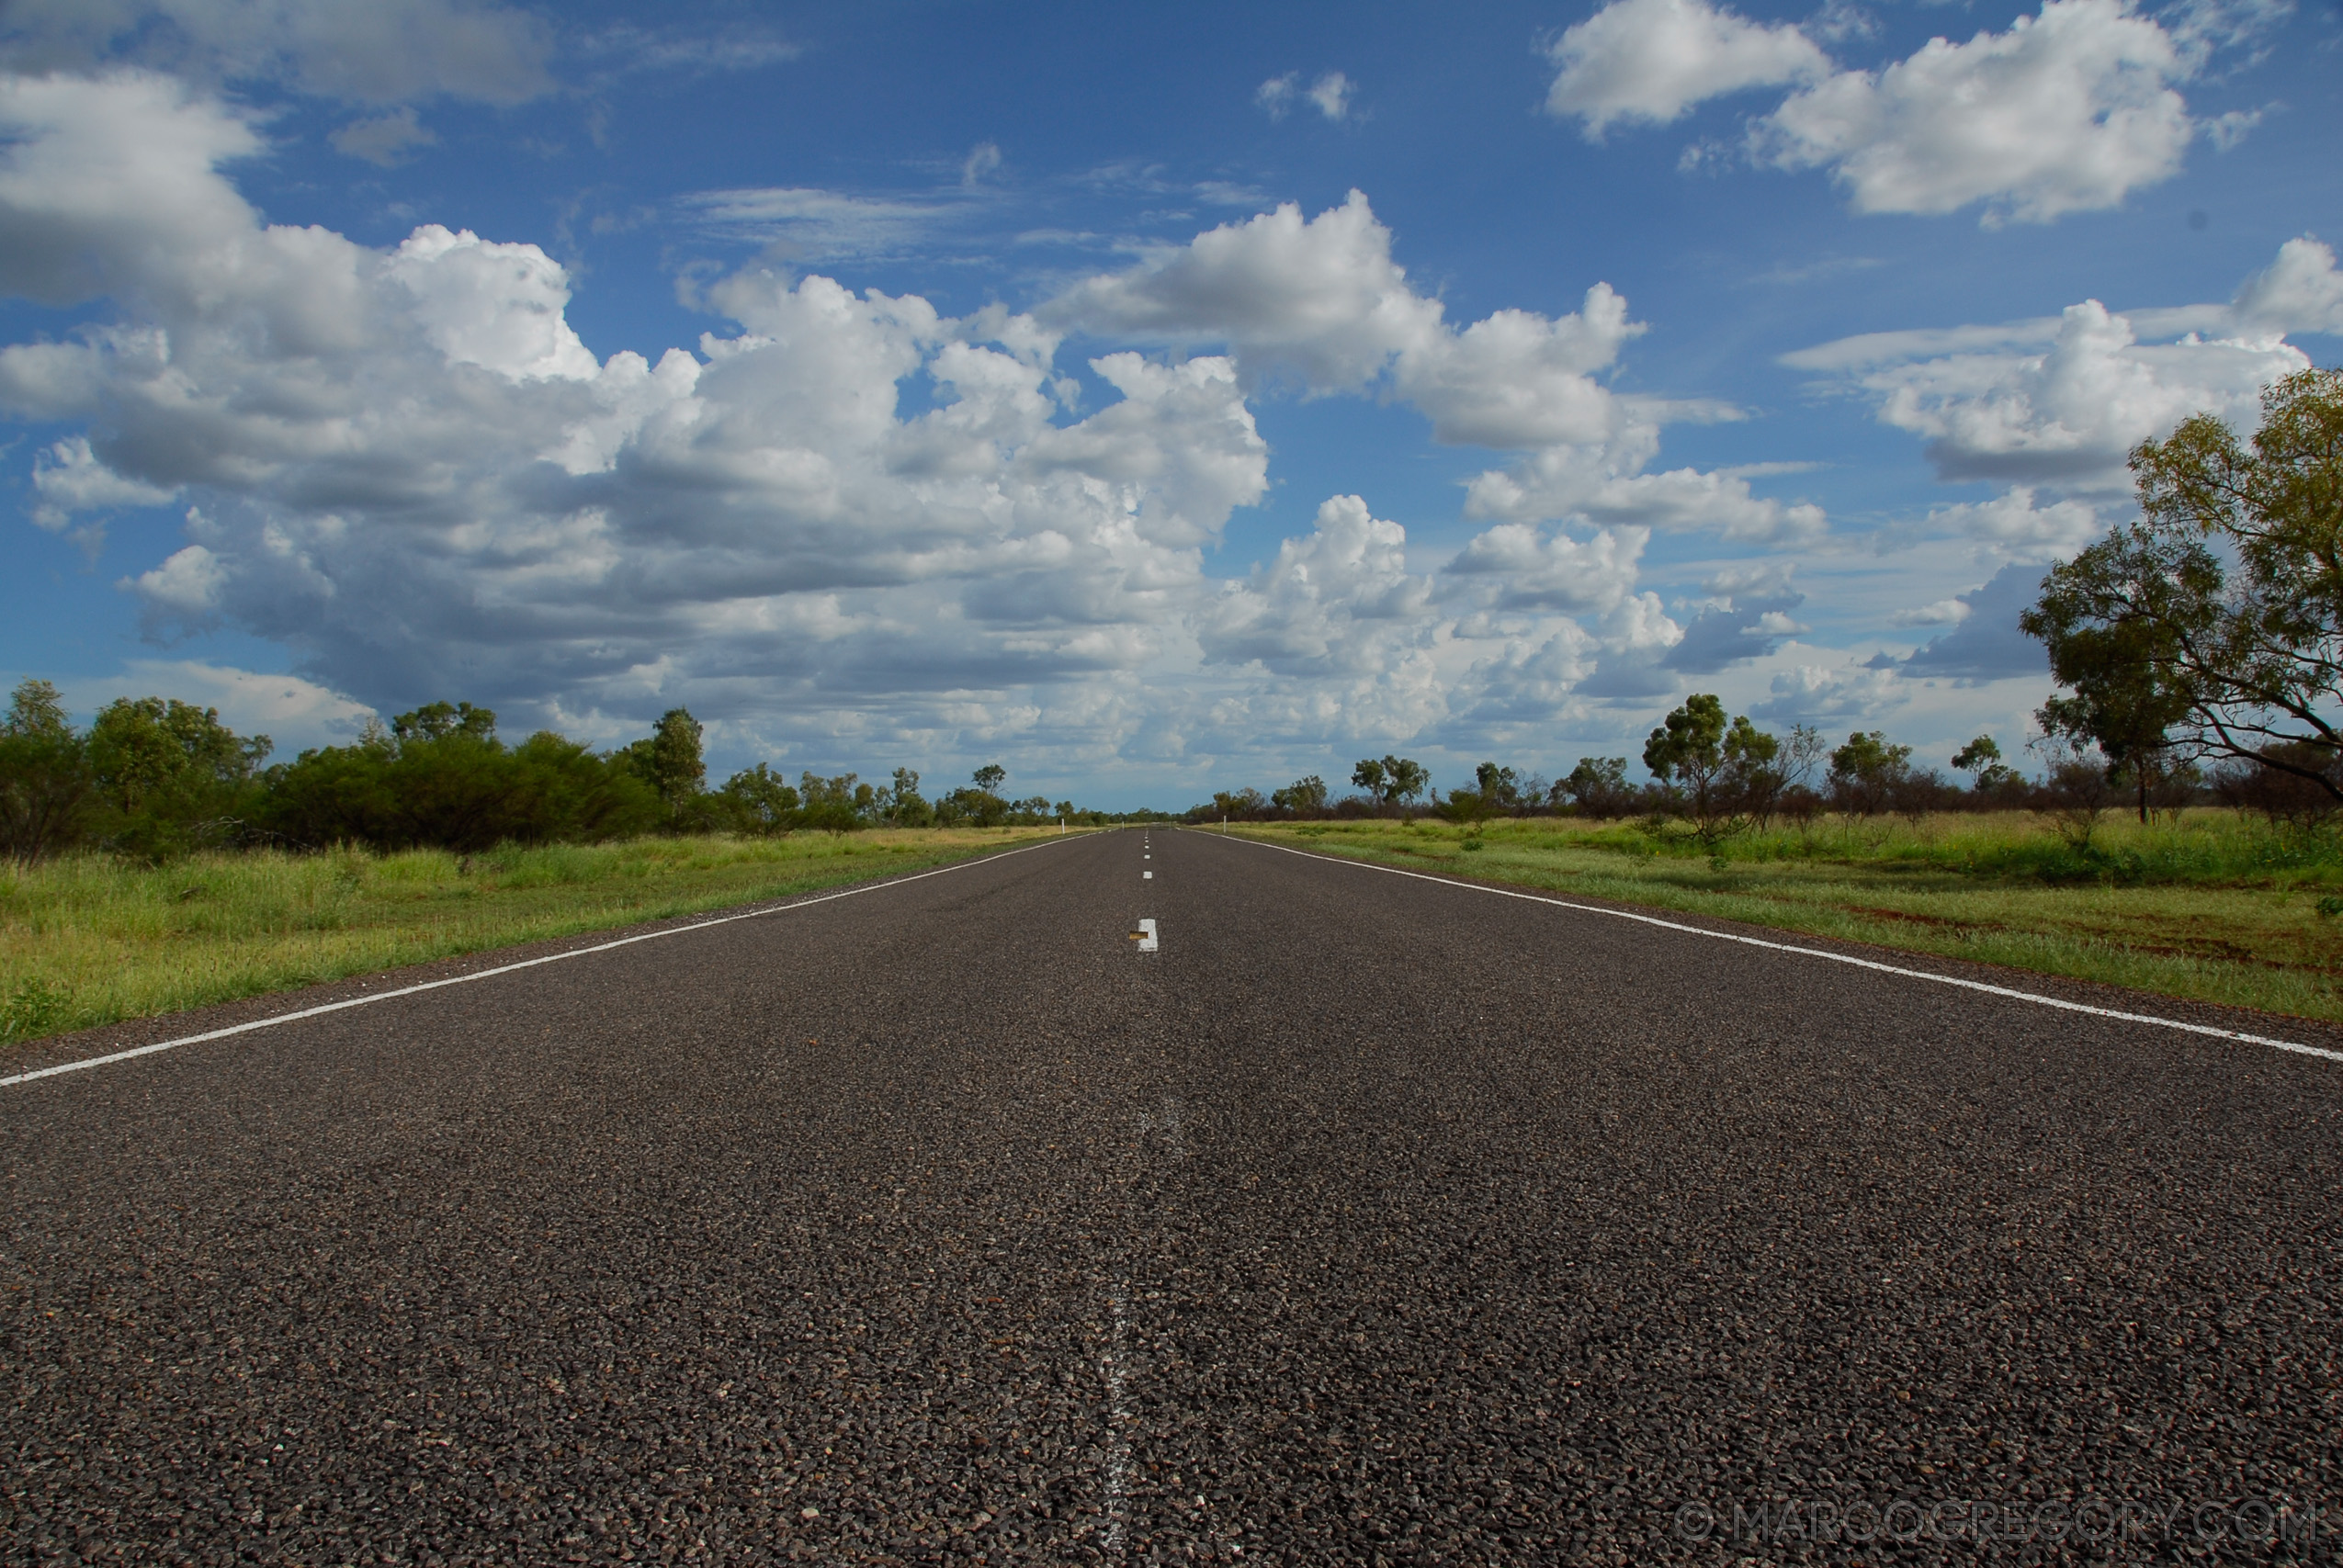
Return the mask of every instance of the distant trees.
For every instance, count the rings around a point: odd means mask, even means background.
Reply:
[[[797,825],[802,796],[762,761],[750,769],[733,773],[721,788],[732,826],[741,831],[764,835],[785,834]]]
[[[877,804],[875,787],[860,782],[856,773],[849,773],[826,778],[809,771],[801,773],[798,789],[800,803],[797,818],[799,826],[840,835],[866,826]]]
[[[1951,765],[1957,771],[1972,773],[1972,792],[1982,796],[2008,793],[2012,785],[2022,784],[2020,776],[2006,763],[1998,743],[1991,735],[1978,735],[1952,755]]]
[[[1013,807],[996,792],[1008,776],[1005,769],[997,763],[980,766],[973,773],[971,784],[952,791],[935,803],[935,818],[943,827],[960,825],[988,828],[1004,825]]]
[[[883,819],[896,828],[923,828],[932,825],[935,818],[935,811],[920,793],[921,773],[909,768],[896,768],[889,787],[879,792],[878,811]]]
[[[1321,777],[1312,774],[1296,780],[1291,784],[1273,793],[1271,799],[1273,806],[1284,814],[1302,818],[1315,818],[1324,816],[1328,808],[1330,795],[1329,787]]]
[[[19,683],[0,723],[0,856],[25,862],[85,844],[154,862],[200,847],[270,843],[299,849],[349,843],[390,850],[433,846],[472,854],[499,843],[594,840],[655,831],[782,834],[805,828],[833,832],[954,823],[986,826],[1109,818],[1039,795],[1011,803],[994,793],[1008,774],[999,762],[978,769],[971,785],[933,804],[922,795],[919,772],[898,767],[886,786],[805,770],[794,785],[765,761],[734,773],[719,789],[707,788],[703,725],[682,706],[664,712],[645,738],[605,753],[544,730],[514,746],[500,738],[493,710],[466,702],[431,702],[368,728],[351,744],[316,748],[269,767],[270,739],[235,734],[212,710],[162,697],[124,698],[101,709],[85,733],[76,731],[53,684],[32,679]]]
[[[550,731],[539,731],[517,747],[507,746],[496,736],[494,713],[487,708],[437,703],[397,716],[387,733],[372,728],[355,745],[314,750],[268,773],[257,813],[261,828],[297,846],[357,841],[382,848],[436,847],[474,853],[504,841],[596,840],[650,830],[671,818],[671,809],[645,776],[634,748],[606,757]]]
[[[1830,752],[1828,781],[1834,804],[1851,815],[1868,817],[1893,809],[1899,789],[1910,774],[1911,747],[1892,744],[1883,731],[1851,732],[1847,742]]]
[[[1353,768],[1352,784],[1367,792],[1377,813],[1387,811],[1395,805],[1406,807],[1422,795],[1430,784],[1428,771],[1413,760],[1388,754],[1380,759],[1363,759]]]
[[[1580,758],[1568,774],[1551,788],[1550,798],[1557,805],[1566,799],[1583,815],[1602,819],[1632,814],[1639,801],[1639,793],[1626,782],[1626,758]]]

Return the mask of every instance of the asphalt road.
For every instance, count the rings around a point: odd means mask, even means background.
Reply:
[[[1068,839],[918,882],[0,1089],[0,1559],[157,1562],[985,1562],[2336,1561],[2343,1547],[2342,1064],[2179,1034],[1166,829]]]

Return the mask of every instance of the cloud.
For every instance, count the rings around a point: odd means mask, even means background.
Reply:
[[[141,482],[112,471],[96,457],[86,436],[75,436],[58,441],[36,455],[31,483],[40,499],[31,515],[37,525],[53,532],[64,531],[75,513],[164,504],[173,499],[175,491]]]
[[[1469,482],[1466,511],[1469,516],[1530,519],[1576,515],[1601,523],[1631,524],[1674,532],[1711,532],[1727,539],[1784,546],[1812,541],[1827,530],[1822,509],[1806,502],[1788,503],[1755,495],[1746,479],[1731,473],[1684,468],[1652,474],[1616,471],[1616,465],[1590,459],[1588,449],[1556,446],[1510,470],[1484,472]],[[1638,449],[1624,441],[1617,445],[1637,467]]]
[[[1329,121],[1341,122],[1351,118],[1356,85],[1341,71],[1329,71],[1319,75],[1307,88],[1301,87],[1299,72],[1290,72],[1263,81],[1256,90],[1253,101],[1273,120],[1280,120],[1300,101],[1314,106]]]
[[[215,99],[135,72],[103,78],[0,80],[0,287],[58,302],[106,301],[64,340],[0,346],[0,403],[73,430],[35,463],[37,493],[64,514],[180,498],[189,506],[180,547],[122,577],[155,638],[229,626],[287,649],[306,682],[382,711],[455,695],[606,742],[681,702],[710,725],[711,746],[783,758],[1020,740],[1075,759],[1193,754],[1225,736],[1484,734],[1583,710],[1598,685],[1648,682],[1685,633],[1636,582],[1649,526],[1782,535],[1793,509],[1752,496],[1741,473],[1645,472],[1665,422],[1730,412],[1615,396],[1600,382],[1637,330],[1620,297],[1599,284],[1566,316],[1504,310],[1457,327],[1407,279],[1363,196],[1312,220],[1282,208],[1070,287],[1039,311],[944,316],[930,301],[755,263],[700,286],[698,299],[724,321],[686,347],[597,358],[569,322],[571,276],[538,246],[426,222],[387,248],[262,219],[222,172],[258,149],[251,126]],[[1353,495],[1330,498],[1308,532],[1233,583],[1205,566],[1233,513],[1267,494],[1269,453],[1247,399],[1273,371],[1311,393],[1387,395],[1422,409],[1433,435],[1586,475],[1565,518],[1529,500],[1433,565],[1409,562],[1407,530]],[[711,220],[783,223],[827,209],[797,192],[711,197]],[[1057,356],[1075,332],[1104,395],[1071,409]],[[1754,638],[1788,636],[1785,614],[1757,607]]]
[[[769,30],[738,28],[712,34],[665,32],[621,23],[600,30],[578,41],[578,50],[585,58],[605,63],[600,68],[604,77],[655,71],[698,73],[755,70],[796,60],[803,54],[802,46]]]
[[[1707,608],[1698,615],[1659,661],[1661,667],[1689,674],[1714,674],[1739,662],[1771,654],[1783,640],[1809,629],[1791,619],[1788,613],[1805,601],[1804,593],[1788,592],[1766,596],[1747,596],[1723,605]]]
[[[2039,564],[2010,564],[1982,586],[1957,597],[1963,611],[1955,629],[1931,640],[1901,663],[1902,673],[1914,678],[1935,677],[1977,682],[2024,676],[2048,677],[2049,666],[2044,646],[2018,629],[2018,615],[2039,599],[2043,569]]]
[[[1845,377],[1847,385],[1874,399],[1881,421],[1922,436],[1940,477],[2054,489],[2072,496],[2119,495],[2131,490],[2126,455],[2141,440],[2162,437],[2187,417],[2207,412],[2248,430],[2258,423],[2260,389],[2312,362],[2281,335],[2283,329],[2325,330],[2343,307],[2343,285],[2330,250],[2313,240],[2288,241],[2271,267],[2247,280],[2232,303],[2116,313],[2093,299],[2070,307],[2058,318],[1919,333],[1878,333],[1826,344],[1785,356],[1784,364]],[[1990,512],[1958,508],[1945,516],[1987,542],[2022,547],[2072,537],[2094,521],[2072,506],[2038,507],[2030,487],[2012,511],[2006,498]],[[2174,342],[2142,342],[2142,326]]]
[[[1957,625],[1970,615],[1971,607],[1965,599],[1953,598],[1936,601],[1929,604],[1893,613],[1888,618],[1888,625],[1899,626]]]
[[[548,64],[554,39],[549,27],[526,10],[478,0],[371,0],[357,6],[336,0],[14,0],[0,16],[0,61],[17,73],[82,72],[127,63],[149,65],[198,80],[272,82],[310,95],[367,104],[388,104],[446,96],[508,106],[539,96],[554,88]]]
[[[1522,525],[1504,524],[1476,536],[1443,569],[1446,577],[1469,589],[1485,579],[1488,602],[1498,610],[1545,610],[1569,613],[1610,613],[1632,593],[1648,531],[1637,528],[1606,529],[1583,541],[1558,532],[1548,536]]]
[[[221,722],[243,735],[267,735],[274,743],[273,757],[285,760],[306,749],[351,741],[376,711],[340,694],[294,675],[255,671],[206,661],[136,659],[112,676],[72,678],[60,683],[69,710],[87,715],[117,698],[158,695],[219,710]]]
[[[1909,700],[1909,691],[1896,670],[1864,666],[1830,667],[1801,665],[1771,677],[1769,697],[1751,707],[1752,717],[1778,722],[1866,725]]]
[[[1280,673],[1371,673],[1392,663],[1393,644],[1424,641],[1431,580],[1409,574],[1405,558],[1406,531],[1398,524],[1373,518],[1362,498],[1347,495],[1330,498],[1319,509],[1311,535],[1284,541],[1274,560],[1244,582],[1228,584],[1203,624],[1200,638],[1207,660],[1225,663],[1257,660]]]
[[[987,176],[999,169],[1002,162],[1002,155],[997,144],[989,141],[976,144],[963,163],[960,178],[963,188],[974,188]]]
[[[1820,49],[1792,24],[1762,26],[1699,0],[1615,0],[1561,35],[1549,52],[1559,70],[1546,97],[1547,113],[1580,118],[1587,139],[1598,141],[1615,121],[1671,122],[1705,99],[1748,89],[1810,79],[1828,73],[1830,62]]]
[[[1282,119],[1290,109],[1299,92],[1299,73],[1289,72],[1278,76],[1263,81],[1255,91],[1255,103],[1266,112],[1273,120]]]
[[[1246,362],[1298,374],[1313,390],[1356,390],[1383,373],[1396,355],[1433,341],[1442,332],[1441,304],[1414,293],[1390,253],[1390,231],[1375,220],[1366,197],[1354,189],[1343,205],[1305,221],[1296,204],[1213,229],[1130,271],[1089,278],[1036,312],[1051,324],[1182,343],[1228,342]]]
[[[1296,379],[1312,395],[1384,389],[1426,414],[1437,441],[1524,452],[1514,467],[1482,473],[1468,483],[1467,515],[1529,525],[1574,515],[1592,522],[1716,532],[1729,537],[1780,543],[1812,537],[1826,525],[1818,508],[1758,498],[1742,474],[1682,469],[1648,475],[1665,422],[1736,417],[1718,405],[1622,397],[1596,378],[1641,330],[1620,295],[1602,283],[1588,289],[1579,310],[1559,318],[1504,309],[1458,330],[1448,325],[1441,301],[1417,293],[1391,254],[1391,235],[1355,190],[1341,206],[1306,220],[1296,204],[1210,231],[1124,272],[1088,278],[1039,309],[1038,319],[1064,330],[1144,336],[1181,345],[1225,345],[1251,375]]]
[[[2246,280],[2232,304],[2239,320],[2274,332],[2343,333],[2343,276],[2331,247],[2306,235],[2284,243],[2271,266]]]
[[[972,210],[968,196],[869,197],[805,187],[745,187],[693,193],[679,203],[709,229],[731,239],[763,241],[777,254],[806,263],[877,259],[902,255],[918,250],[965,221]],[[971,182],[963,190],[979,188]]]
[[[2005,33],[1981,31],[1965,44],[1938,39],[1881,72],[1840,71],[1793,96],[1752,129],[1753,154],[1783,168],[1828,167],[1858,211],[1937,214],[1986,202],[1986,219],[2044,222],[2068,212],[2114,207],[2131,190],[2174,175],[2197,129],[2173,84],[2194,75],[2198,61],[2156,22],[2134,13],[2125,0],[2046,0],[2038,17],[2019,17]]]
[[[416,148],[437,144],[438,137],[420,123],[413,106],[404,106],[395,111],[350,122],[332,131],[329,139],[337,151],[387,167],[395,166]]]
[[[1327,119],[1340,123],[1350,117],[1356,86],[1341,72],[1332,71],[1322,74],[1309,88],[1307,96]]]
[[[569,292],[564,270],[534,245],[485,243],[468,231],[457,234],[436,224],[416,229],[382,266],[383,276],[413,296],[413,319],[449,363],[481,366],[514,380],[551,378],[577,380],[595,378],[601,367],[564,319]]]
[[[2096,507],[2087,502],[2069,499],[2037,504],[2035,489],[2020,485],[1986,502],[1964,503],[1930,511],[1923,525],[1930,531],[1958,530],[1999,556],[2027,562],[2042,563],[2070,558],[2097,539],[2104,531]]]
[[[119,586],[139,594],[150,610],[192,626],[209,622],[218,607],[227,578],[220,558],[201,545],[191,545],[179,549],[157,567],[131,580],[125,580]]]

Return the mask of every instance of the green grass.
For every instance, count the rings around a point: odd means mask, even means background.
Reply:
[[[1437,820],[1322,823],[1241,829],[1247,834],[1353,857],[1932,953],[2334,1022],[2343,1021],[2343,842],[2332,833],[2277,829],[2226,811],[2202,808],[2145,825],[2110,817],[2081,851],[2048,818],[2023,813],[1953,814],[1923,819],[1824,820],[1811,827],[1741,835],[1713,856],[1677,832],[1659,838],[1635,823],[1595,824],[1557,818],[1492,821],[1477,832]]]
[[[777,840],[711,837],[501,850],[468,860],[431,850],[379,856],[353,849],[310,856],[265,852],[205,855],[153,869],[91,853],[24,867],[0,861],[0,1044],[545,938],[606,930],[934,865],[1044,836],[1046,829],[941,829],[796,835]]]

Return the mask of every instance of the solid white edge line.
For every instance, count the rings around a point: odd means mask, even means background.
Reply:
[[[1,1088],[101,1066],[187,1045],[216,1040],[349,1009],[447,987],[478,981],[543,964],[603,953],[631,944],[791,911],[821,903],[880,890],[975,866],[1066,841],[1063,836],[1052,836],[1035,843],[968,859],[924,872],[886,879],[825,894],[635,935],[475,972],[333,1002],[241,1024],[0,1077]]]
[[[1697,927],[1648,915],[1575,902],[1293,848],[1239,835],[1239,841],[1328,863],[1425,881],[1466,890],[1541,903],[1566,909],[1619,919],[1694,935],[1828,961],[2033,1003],[2041,1006],[2256,1044],[2341,1063],[2343,1052],[2168,1018],[2122,1011],[1973,980],[1912,969],[1851,955]]]

